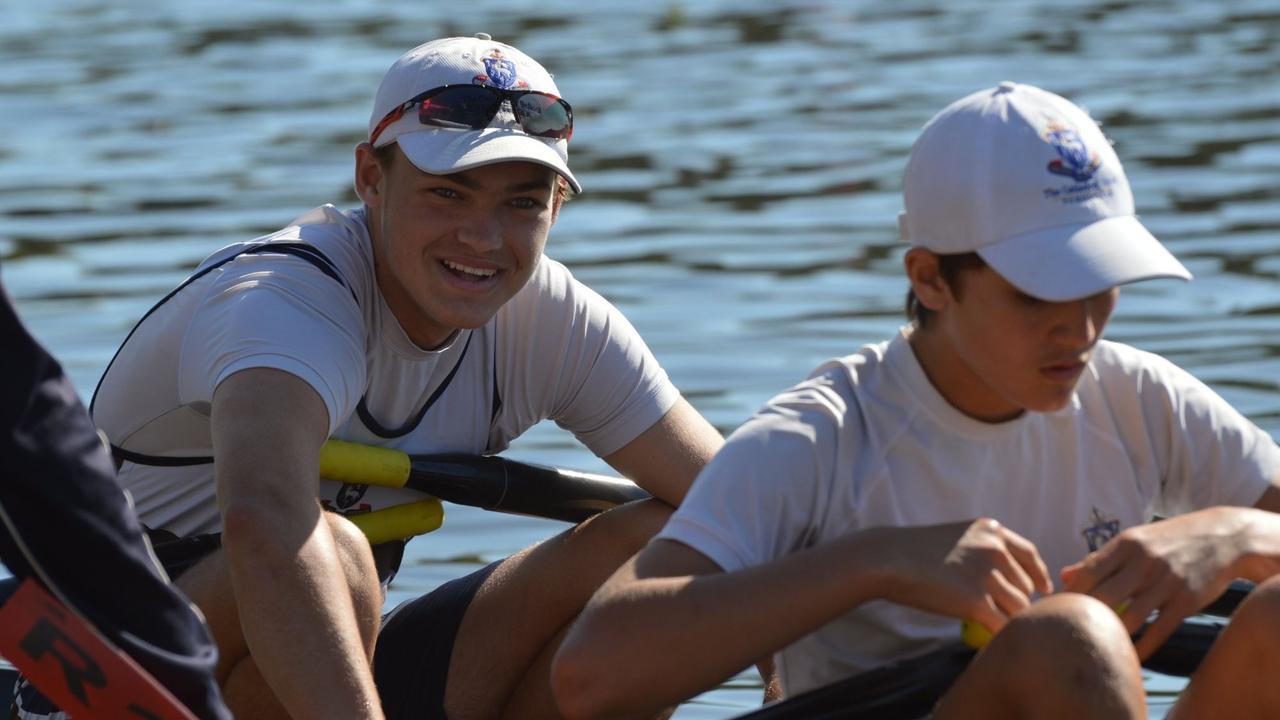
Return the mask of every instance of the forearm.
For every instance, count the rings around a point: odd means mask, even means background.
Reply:
[[[350,591],[337,558],[335,540],[317,505],[311,517],[287,518],[230,512],[226,518],[224,538],[239,615],[246,645],[264,679],[293,718],[382,718],[369,662],[357,624]]]
[[[679,505],[693,481],[723,444],[723,439],[717,430],[684,399],[680,398],[664,417],[623,448],[604,458],[613,467],[656,497],[674,507]]]
[[[569,632],[554,663],[553,681],[564,712],[571,717],[606,717],[661,709],[706,689],[877,595],[883,586],[878,565],[869,561],[872,536],[879,531],[866,531],[759,566],[736,572],[645,578],[644,555],[623,566],[599,591]],[[606,673],[600,668],[615,668],[619,671]]]
[[[215,390],[211,422],[219,503],[224,527],[223,542],[241,628],[250,654],[266,682],[292,717],[381,720],[382,716],[349,585],[334,534],[317,501],[319,448],[325,437],[326,410],[316,393],[301,381],[277,370],[254,369],[235,373]]]

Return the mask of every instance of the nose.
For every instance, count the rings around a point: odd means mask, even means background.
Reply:
[[[1055,326],[1055,334],[1064,342],[1075,348],[1087,348],[1096,343],[1115,305],[1117,294],[1115,290],[1108,291],[1077,300],[1059,303],[1059,312]]]
[[[459,223],[457,234],[459,241],[478,252],[485,252],[495,250],[501,247],[503,231],[501,222],[495,213],[478,211],[470,214]]]
[[[1086,347],[1092,344],[1096,337],[1096,330],[1091,316],[1088,298],[1061,303],[1060,312],[1056,326],[1060,339],[1070,344],[1074,347]]]

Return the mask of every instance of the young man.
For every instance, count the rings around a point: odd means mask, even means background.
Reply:
[[[0,283],[0,427],[0,557],[17,578],[34,578],[148,671],[201,720],[223,720],[232,717],[221,700],[213,673],[217,653],[208,631],[185,598],[173,590],[155,564],[131,508],[115,480],[112,464],[76,393],[56,360],[28,334]],[[20,706],[38,705],[37,694],[28,684],[15,697]],[[60,657],[67,650],[60,644],[52,651]],[[81,659],[68,655],[76,668]]]
[[[820,367],[808,381],[776,397],[731,437],[658,537],[604,585],[567,636],[554,663],[553,682],[562,708],[570,717],[611,717],[663,707],[705,689],[772,652],[786,697],[958,641],[961,617],[999,633],[942,698],[933,717],[1146,718],[1139,660],[1154,651],[1182,619],[1213,599],[1238,575],[1263,583],[1210,652],[1173,715],[1177,717],[1273,717],[1279,711],[1280,587],[1273,578],[1280,569],[1280,452],[1270,438],[1200,383],[1162,358],[1099,338],[1123,284],[1154,277],[1191,277],[1135,218],[1132,196],[1118,159],[1096,124],[1072,103],[1035,87],[1008,83],[962,98],[930,121],[913,148],[905,177],[902,234],[912,246],[905,258],[914,322],[896,337]],[[1160,615],[1134,644],[1128,638],[1154,610]],[[1179,517],[1149,525],[1154,514]]]
[[[722,441],[716,431],[684,401],[622,314],[542,252],[569,188],[580,189],[566,162],[574,116],[548,73],[525,53],[481,35],[428,42],[397,59],[378,88],[366,141],[355,150],[355,185],[364,207],[348,212],[324,205],[274,235],[218,252],[138,324],[103,377],[93,412],[122,459],[121,481],[134,492],[144,524],[174,538],[157,549],[174,564],[178,583],[205,610],[222,654],[219,671],[228,703],[240,717],[342,718],[539,717],[553,714],[548,665],[562,632],[599,583],[648,540]],[[329,436],[415,452],[495,453],[535,423],[548,417],[574,433],[586,446],[661,500],[620,508],[396,609],[378,635],[382,597],[378,582],[399,564],[402,542],[371,549],[351,524],[323,507],[374,512],[415,499],[410,492],[317,482],[318,451]]]

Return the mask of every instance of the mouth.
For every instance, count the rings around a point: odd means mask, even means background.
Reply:
[[[439,260],[440,265],[448,276],[468,286],[481,286],[489,284],[500,272],[497,268],[485,267],[449,260]]]
[[[1040,372],[1045,378],[1058,383],[1072,383],[1077,379],[1084,369],[1087,361],[1079,360],[1069,360],[1055,363],[1041,367]]]

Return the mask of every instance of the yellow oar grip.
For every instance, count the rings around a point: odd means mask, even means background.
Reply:
[[[403,539],[427,533],[437,529],[442,525],[444,514],[441,502],[434,498],[427,500],[398,505],[370,512],[344,516],[363,532],[372,545]]]
[[[405,453],[396,449],[374,447],[336,440],[329,440],[322,447],[320,455],[320,477],[341,483],[366,484],[398,488],[404,486],[410,474],[410,457]]]
[[[993,639],[993,633],[983,625],[973,620],[966,619],[961,621],[961,637],[964,644],[974,649],[982,649]],[[1131,600],[1127,599],[1120,602],[1114,609],[1116,615],[1123,615],[1131,605]]]

